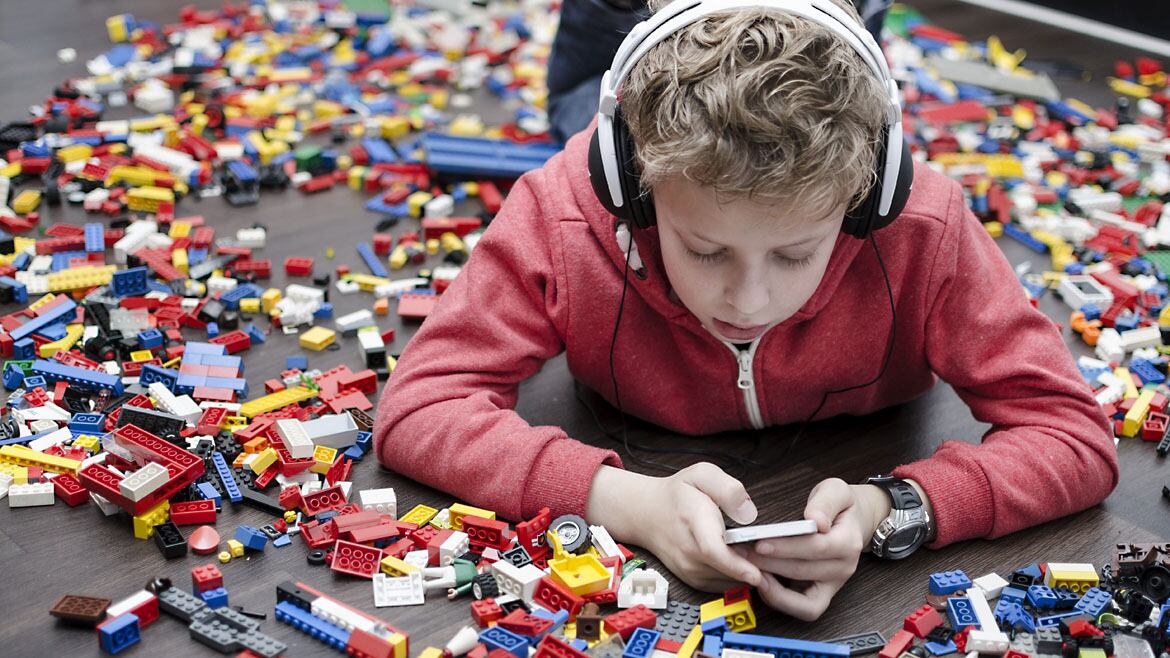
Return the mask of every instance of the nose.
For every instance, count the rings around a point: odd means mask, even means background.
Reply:
[[[759,273],[748,271],[742,271],[739,276],[735,277],[728,286],[725,293],[725,302],[739,315],[741,320],[755,318],[769,304],[770,295],[767,283]]]

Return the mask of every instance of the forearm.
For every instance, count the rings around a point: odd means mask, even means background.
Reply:
[[[659,479],[606,465],[600,465],[591,482],[585,516],[590,524],[603,525],[614,539],[642,545],[645,541],[642,535],[647,519],[643,511],[645,507],[639,503],[640,497],[658,484]]]

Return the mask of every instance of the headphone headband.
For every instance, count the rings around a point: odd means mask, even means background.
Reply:
[[[597,137],[606,186],[614,207],[620,208],[627,202],[621,188],[619,159],[615,148],[614,119],[618,101],[617,93],[626,76],[648,51],[686,26],[714,14],[730,10],[756,8],[773,9],[800,17],[822,26],[838,36],[854,49],[882,84],[887,100],[885,166],[877,212],[887,216],[892,205],[903,154],[902,116],[897,87],[880,48],[869,32],[865,30],[844,11],[829,0],[675,0],[648,19],[636,25],[621,44],[610,67],[603,76],[600,90]]]

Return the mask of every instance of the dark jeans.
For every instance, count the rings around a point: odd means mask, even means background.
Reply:
[[[552,136],[562,141],[585,128],[596,114],[601,78],[610,65],[619,45],[635,24],[650,15],[645,3],[635,0],[633,10],[619,9],[602,0],[563,0],[559,27],[549,57],[547,80],[549,94],[548,111]],[[892,0],[854,0],[868,29],[880,43],[880,32],[887,9]]]

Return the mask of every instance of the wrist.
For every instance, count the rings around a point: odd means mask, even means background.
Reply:
[[[635,511],[645,505],[630,504],[632,500],[640,500],[645,503],[650,490],[659,479],[602,464],[596,471],[591,483],[586,509],[586,518],[589,523],[603,526],[615,540],[645,545],[641,533],[644,519],[640,518]]]
[[[862,485],[852,485],[863,510],[862,518],[863,522],[862,533],[863,552],[868,552],[870,548],[870,542],[879,525],[888,517],[892,510],[892,506],[890,498],[886,491],[875,485],[864,484]]]

